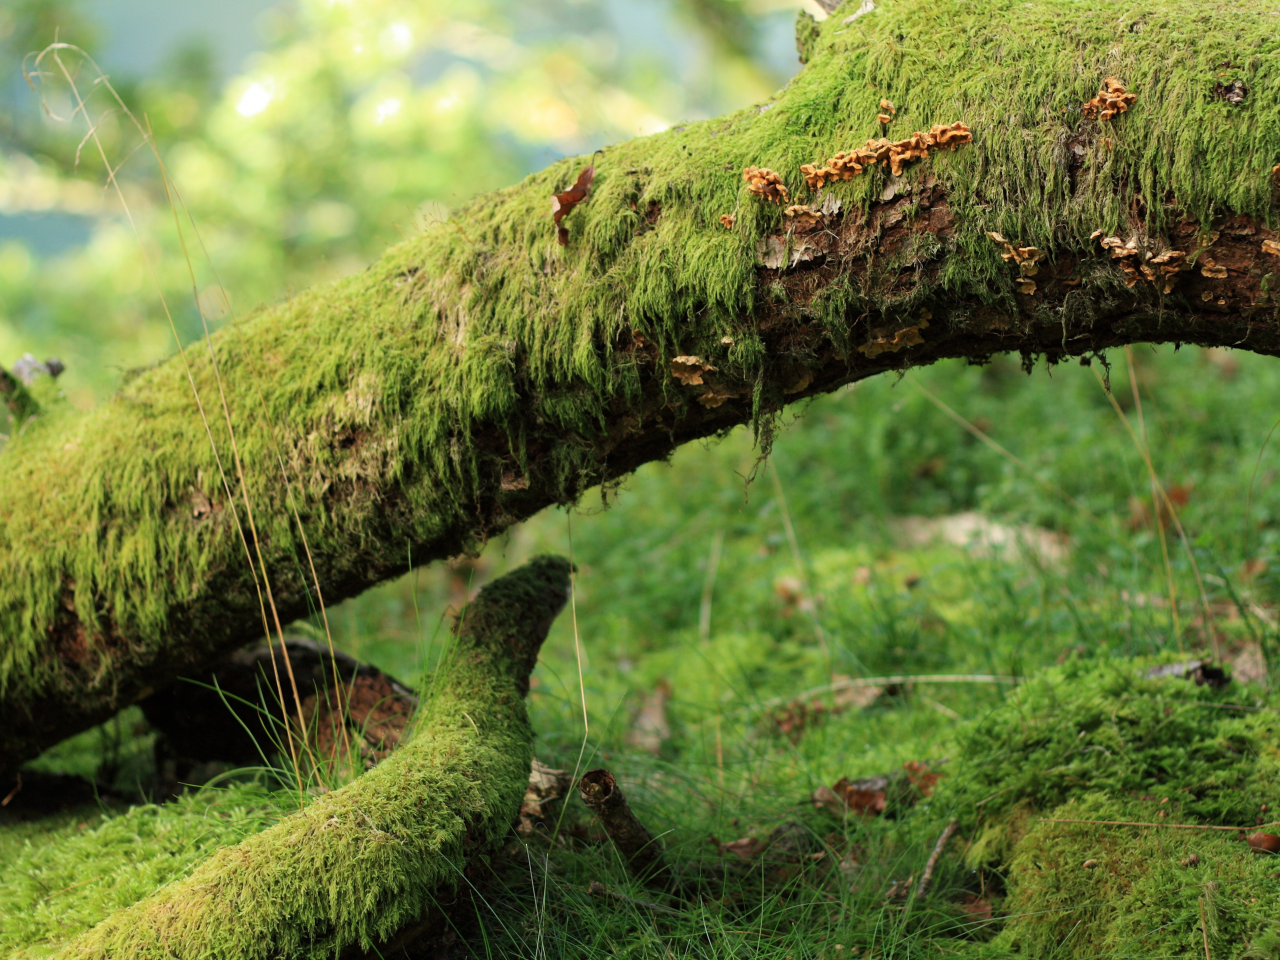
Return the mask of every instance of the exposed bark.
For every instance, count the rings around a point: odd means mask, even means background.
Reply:
[[[769,105],[605,150],[588,201],[567,218],[569,246],[560,249],[547,207],[584,164],[569,161],[458,212],[453,221],[395,249],[365,273],[264,312],[186,356],[138,376],[109,404],[86,415],[41,412],[0,457],[0,772],[261,636],[265,628],[353,595],[414,565],[472,550],[517,521],[668,455],[681,444],[768,418],[784,405],[884,372],[961,356],[978,363],[1001,351],[1056,362],[1135,342],[1181,342],[1280,353],[1276,295],[1280,248],[1271,165],[1280,159],[1276,128],[1250,116],[1280,101],[1276,78],[1251,74],[1247,102],[1206,107],[1202,81],[1229,40],[1263,60],[1277,44],[1269,13],[1250,6],[1222,10],[1204,0],[1171,3],[1141,31],[1116,28],[1107,2],[1017,4],[989,10],[912,0],[822,24],[808,68]],[[813,216],[791,216],[740,189],[743,165],[773,163],[799,193],[798,161],[841,148],[850,128],[866,130],[884,93],[932,112],[902,123],[972,121],[975,143],[891,177],[878,168],[823,193],[842,205]],[[915,17],[939,24],[936,45],[989,72],[960,83],[954,61],[884,66]],[[1111,70],[1131,72],[1138,105],[1111,121],[1081,118],[1079,107]],[[995,227],[1042,255],[1030,268],[1002,260]],[[1046,31],[1032,59],[1006,65],[1026,23]],[[1202,167],[1197,154],[1233,137],[1247,144]],[[1162,273],[1156,258],[1176,248],[1188,269]],[[1162,112],[1200,110],[1177,135]],[[1026,103],[1068,84],[1070,104]],[[1053,57],[1076,58],[1064,82]],[[736,225],[726,231],[717,218],[736,209]]]

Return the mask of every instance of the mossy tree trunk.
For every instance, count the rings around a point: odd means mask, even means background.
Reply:
[[[489,585],[459,617],[454,642],[438,667],[433,694],[423,706],[409,742],[353,783],[323,795],[270,828],[215,853],[188,876],[161,887],[155,894],[113,914],[56,952],[60,960],[147,960],[218,957],[222,960],[266,960],[279,957],[362,958],[426,954],[425,944],[442,939],[453,928],[443,909],[460,886],[465,890],[509,831],[528,783],[533,736],[524,705],[530,674],[547,631],[568,598],[569,563],[558,557],[539,557]]]
[[[1280,32],[1272,6],[1252,0],[1226,6],[1206,0],[1137,5],[1120,0],[886,0],[869,12],[851,1],[804,39],[808,66],[767,104],[609,148],[597,157],[592,195],[564,218],[569,242],[558,245],[549,199],[572,184],[587,159],[565,160],[509,189],[477,199],[357,275],[262,311],[127,383],[113,400],[86,415],[44,406],[0,455],[0,771],[284,622],[431,560],[473,550],[515,522],[669,454],[680,444],[752,422],[765,431],[782,406],[869,376],[956,356],[979,360],[1008,350],[1054,362],[1138,341],[1172,341],[1280,352],[1276,165],[1280,163]],[[893,140],[959,120],[972,128],[973,143],[910,161],[898,177],[882,165],[813,191],[799,169],[883,135]],[[750,193],[740,174],[750,164],[778,171],[793,203],[803,197],[815,209],[791,212]],[[1081,107],[1115,76],[1137,100],[1108,120]]]

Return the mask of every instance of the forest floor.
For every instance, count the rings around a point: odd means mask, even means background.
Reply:
[[[1280,743],[1270,665],[1279,665],[1280,443],[1263,447],[1275,421],[1280,369],[1268,359],[1219,351],[1138,348],[1111,356],[1111,402],[1098,364],[1022,372],[1012,357],[978,368],[952,364],[863,384],[798,410],[748,487],[757,456],[745,431],[641,470],[603,509],[593,493],[573,515],[550,511],[517,529],[472,561],[420,570],[328,611],[337,646],[409,683],[423,680],[446,632],[444,620],[484,583],[538,552],[570,553],[578,568],[573,598],[544,649],[530,696],[539,760],[572,773],[608,767],[665,850],[678,884],[658,887],[631,876],[574,796],[528,838],[513,834],[490,879],[457,907],[458,954],[491,957],[627,957],[893,958],[941,956],[1280,958],[1280,864],[1241,839],[1280,819]],[[0,955],[44,957],[66,938],[297,805],[297,792],[258,771],[232,771],[164,806],[151,806],[154,737],[136,708],[29,764],[29,773],[77,775],[80,788],[42,799],[32,790],[0,812]],[[1152,667],[1204,659],[1228,670],[1227,683],[1198,684],[1188,668],[1149,678]],[[318,620],[289,632],[323,640]],[[1239,830],[1171,830],[1173,824]],[[881,774],[888,783],[848,785]]]

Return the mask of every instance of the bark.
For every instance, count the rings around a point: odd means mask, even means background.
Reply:
[[[404,949],[447,936],[451,928],[441,909],[502,841],[516,816],[529,778],[533,734],[524,708],[529,676],[546,633],[568,596],[569,564],[562,559],[544,556],[487,586],[457,621],[454,648],[444,658],[410,740],[372,770],[345,787],[325,794],[271,828],[216,853],[186,878],[169,883],[152,896],[115,913],[57,951],[58,958],[141,960],[215,956],[227,960],[265,960],[274,956],[356,958],[401,955]]]
[[[979,362],[1000,351],[1057,362],[1144,340],[1280,351],[1276,166],[1280,158],[1280,39],[1264,6],[1189,0],[1130,11],[1103,0],[984,4],[906,0],[879,6],[844,4],[806,41],[809,65],[768,104],[609,148],[598,158],[591,196],[565,217],[568,245],[558,244],[547,201],[574,183],[586,160],[568,160],[457,211],[450,220],[395,248],[363,273],[260,312],[130,381],[111,402],[85,415],[43,404],[0,457],[0,772],[297,617],[430,561],[474,550],[513,523],[668,455],[681,444],[752,422],[767,445],[773,415],[785,405],[869,376],[958,356]],[[960,120],[972,127],[974,143],[811,189],[799,170],[883,133],[893,139]],[[1104,119],[1081,108],[1114,75],[1138,96],[1126,112]],[[798,210],[750,192],[740,175],[747,165],[777,170]],[[1239,80],[1249,90],[1241,103],[1215,96],[1213,83]],[[882,99],[897,104],[887,126],[876,119]]]

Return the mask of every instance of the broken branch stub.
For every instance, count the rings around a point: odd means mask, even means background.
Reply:
[[[663,855],[663,846],[634,814],[612,774],[603,768],[586,772],[578,785],[582,801],[597,816],[608,835],[636,876],[645,881],[666,880],[669,873]]]

